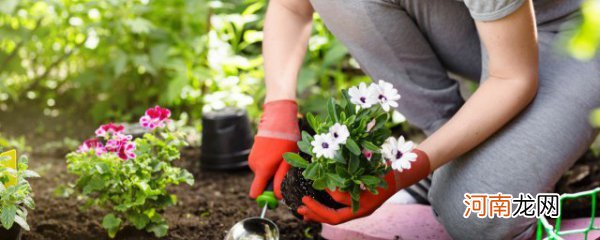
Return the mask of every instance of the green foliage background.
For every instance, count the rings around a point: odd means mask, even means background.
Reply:
[[[258,117],[264,94],[261,49],[263,17],[267,2],[263,0],[173,0],[169,1],[147,0],[108,0],[100,1],[78,0],[2,0],[0,4],[0,105],[0,111],[11,111],[19,105],[37,108],[46,115],[52,117],[69,112],[94,119],[96,123],[108,121],[130,121],[151,105],[158,104],[171,108],[176,113],[187,112],[196,122],[204,111],[230,106],[247,107],[253,120]],[[349,56],[346,48],[331,35],[316,15],[307,56],[299,77],[298,90],[302,112],[325,112],[323,101],[339,90],[368,79]],[[580,28],[570,41],[565,42],[567,50],[580,59],[589,59],[596,54],[600,39],[600,0],[586,0]]]
[[[171,108],[177,113],[186,112],[197,120],[204,111],[230,106],[247,106],[252,117],[257,117],[264,94],[261,49],[263,17],[267,2],[262,0],[226,1],[189,0],[158,1],[154,0],[118,0],[96,1],[70,0],[7,0],[0,2],[0,110],[9,111],[18,103],[26,102],[50,116],[60,115],[66,109],[75,109],[99,122],[110,120],[130,120],[151,105],[158,104]],[[355,64],[351,64],[347,51],[317,19],[305,65],[300,75],[299,93],[308,96],[303,103],[307,111],[321,111],[321,104],[312,104],[321,99],[325,99],[336,90],[366,79]]]

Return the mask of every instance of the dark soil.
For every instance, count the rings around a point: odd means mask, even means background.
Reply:
[[[292,167],[288,172],[282,183],[281,189],[285,204],[297,218],[302,219],[302,216],[296,212],[297,208],[301,206],[303,196],[309,196],[326,206],[336,209],[344,207],[344,205],[337,203],[326,191],[315,190],[312,186],[312,181],[305,179],[302,175],[303,169]]]
[[[560,179],[556,186],[556,192],[560,194],[565,193],[574,193],[591,190],[600,187],[600,156],[596,156],[592,151],[587,151]],[[582,197],[575,199],[570,199],[563,202],[562,209],[562,214],[563,218],[589,218],[591,215],[591,197]],[[596,207],[596,216],[600,211],[600,203]]]
[[[2,236],[2,239],[5,240],[17,240],[21,239],[23,230],[22,229],[20,226],[15,223],[14,223],[12,227],[9,229],[8,230],[3,228],[4,227],[0,226],[0,236]]]
[[[249,170],[222,172],[203,171],[197,166],[198,152],[186,152],[184,159],[179,162],[181,166],[186,168],[194,174],[197,183],[192,187],[185,185],[176,186],[170,190],[178,196],[178,202],[176,206],[172,206],[163,214],[168,220],[170,228],[169,235],[163,239],[222,239],[230,227],[236,222],[245,218],[260,215],[260,210],[254,201],[247,197],[247,192],[253,176]],[[30,212],[28,219],[31,226],[31,231],[25,233],[23,239],[27,240],[50,239],[75,239],[79,240],[92,239],[109,239],[107,234],[101,226],[101,221],[105,211],[93,208],[86,210],[78,208],[84,202],[73,195],[66,197],[55,196],[55,188],[75,179],[66,172],[66,164],[63,157],[54,157],[32,156],[30,160],[31,168],[39,172],[43,178],[31,180],[37,206],[35,210]],[[281,239],[321,239],[319,235],[320,225],[312,223],[305,223],[295,218],[284,205],[273,211],[267,212],[267,216],[279,226],[281,234]],[[119,232],[115,239],[156,239],[154,235],[128,227]]]

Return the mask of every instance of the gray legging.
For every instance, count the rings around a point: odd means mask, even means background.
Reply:
[[[526,218],[494,219],[464,218],[464,193],[506,193],[516,196],[520,193],[552,192],[555,184],[560,177],[589,146],[597,134],[587,121],[588,115],[594,107],[600,106],[600,59],[583,63],[556,52],[555,44],[558,34],[570,30],[558,28],[560,24],[570,17],[538,23],[539,49],[539,89],[535,100],[517,117],[483,144],[461,157],[434,171],[429,199],[440,221],[454,239],[506,239],[531,237],[535,220]],[[409,122],[430,133],[436,130],[458,110],[464,101],[459,94],[457,82],[448,77],[447,71],[473,79],[485,79],[486,56],[480,44],[474,22],[462,2],[447,0],[414,0],[410,1],[386,0],[311,0],[312,5],[335,36],[346,45],[368,75],[373,79],[383,79],[394,83],[402,96],[398,110],[405,114]]]

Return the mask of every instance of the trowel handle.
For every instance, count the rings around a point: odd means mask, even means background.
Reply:
[[[264,191],[261,195],[256,198],[257,203],[261,208],[267,205],[269,209],[273,209],[277,208],[278,204],[278,201],[273,191],[273,182],[271,179],[268,184]]]

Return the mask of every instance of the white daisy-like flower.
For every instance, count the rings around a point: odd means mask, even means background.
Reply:
[[[415,146],[415,144],[411,141],[406,141],[402,135],[400,138],[396,139],[391,137],[386,140],[382,146],[382,152],[384,161],[390,161],[392,169],[397,170],[401,172],[406,169],[407,170],[411,168],[411,163],[417,160],[417,154],[412,152]]]
[[[329,128],[329,134],[334,138],[334,142],[337,144],[345,144],[347,140],[350,135],[348,128],[344,125],[343,124],[335,123],[334,125]]]
[[[374,91],[373,91],[364,83],[360,83],[357,88],[356,86],[352,87],[348,90],[348,94],[350,95],[350,102],[362,108],[368,108],[377,103],[376,95],[374,95]]]
[[[394,108],[398,106],[397,101],[402,97],[398,93],[397,89],[394,88],[393,85],[389,83],[382,80],[378,80],[380,81],[376,84],[374,83],[370,85],[369,89],[375,97],[377,101],[382,107],[385,111],[389,111],[391,106]]]
[[[313,147],[313,153],[315,153],[317,157],[324,157],[332,160],[337,150],[339,150],[339,146],[335,141],[334,137],[329,133],[324,133],[326,134],[322,134],[316,135],[314,136],[314,140],[310,143]]]

